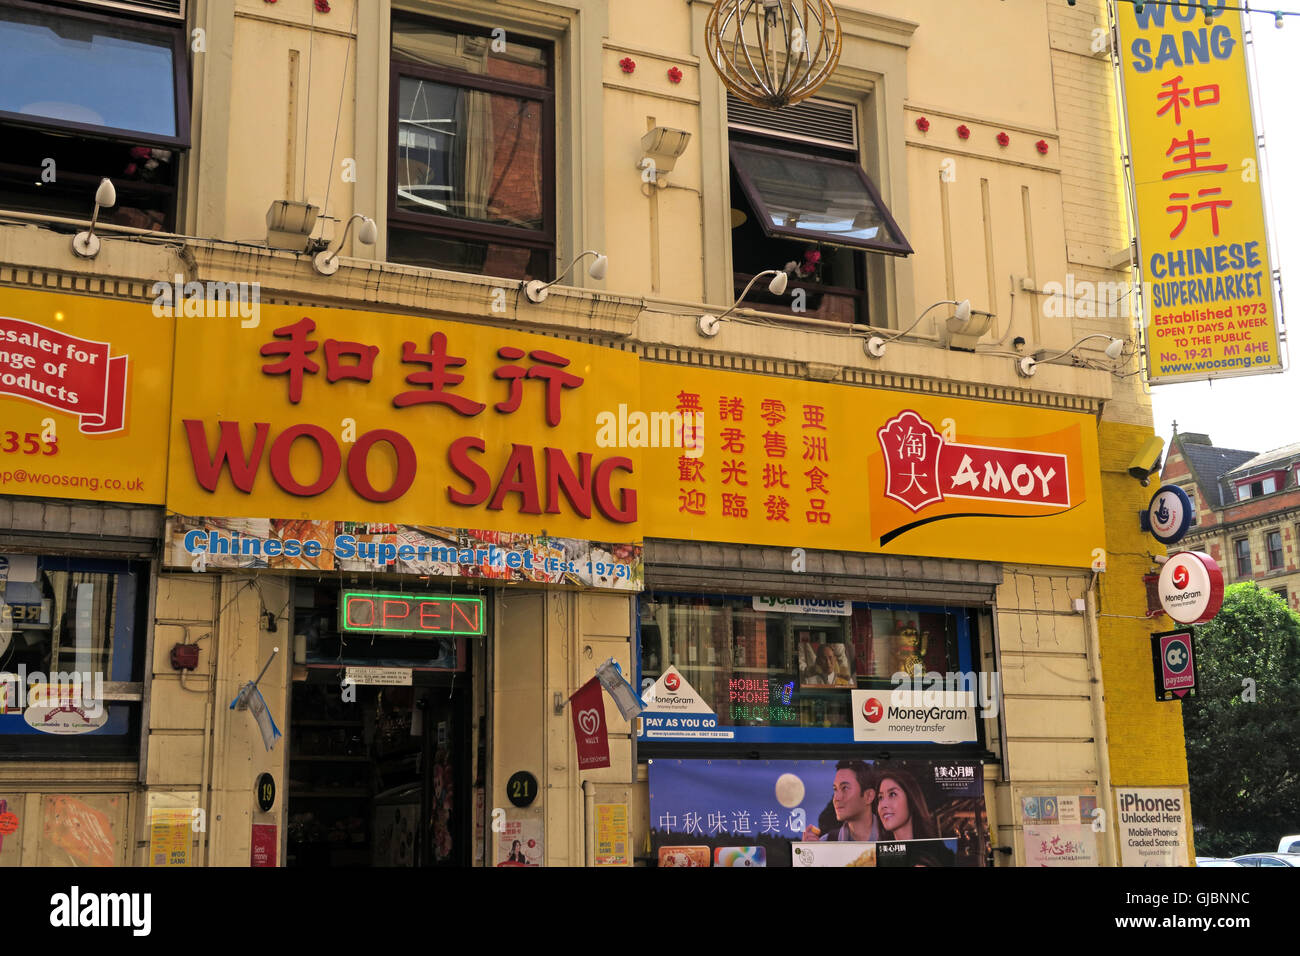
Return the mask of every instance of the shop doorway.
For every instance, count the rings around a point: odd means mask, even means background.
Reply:
[[[294,683],[289,740],[290,748],[286,863],[290,866],[321,867],[410,866],[467,866],[470,862],[470,825],[468,729],[469,695],[465,686],[355,686],[355,700],[345,700],[337,683],[303,681]]]
[[[308,867],[471,866],[477,762],[473,752],[476,687],[470,661],[473,630],[449,628],[472,620],[480,634],[486,630],[483,598],[413,588],[403,582],[390,590],[383,582],[360,593],[338,586],[298,584],[294,591],[294,668],[288,732],[289,764],[287,794],[286,865]],[[374,608],[383,608],[383,620],[374,619]],[[362,605],[348,615],[354,599]]]

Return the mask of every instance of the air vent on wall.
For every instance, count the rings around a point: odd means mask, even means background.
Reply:
[[[71,0],[78,6],[102,8],[124,12],[147,14],[172,19],[184,20],[186,0]]]
[[[805,143],[815,143],[857,150],[856,110],[852,105],[816,99],[811,99],[777,110],[770,110],[752,106],[729,94],[727,95],[728,125],[731,129],[755,132]]]

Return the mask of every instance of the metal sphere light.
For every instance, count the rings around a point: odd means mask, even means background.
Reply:
[[[708,56],[730,93],[757,107],[776,110],[812,96],[829,79],[841,56],[842,36],[838,19],[829,0],[717,0],[710,12],[705,26],[705,43]]]

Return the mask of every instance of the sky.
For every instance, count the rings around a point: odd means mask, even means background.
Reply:
[[[1296,85],[1300,78],[1300,17],[1284,17],[1284,28],[1277,30],[1272,17],[1258,12],[1251,17],[1258,84],[1253,91],[1261,114],[1268,176],[1266,187],[1271,197],[1271,224],[1275,240],[1273,253],[1282,273],[1284,314],[1293,330],[1288,350],[1291,366],[1300,361],[1300,182],[1293,170],[1300,170],[1300,129],[1295,108]],[[1175,420],[1180,431],[1206,433],[1217,446],[1263,451],[1300,441],[1300,371],[1293,366],[1283,373],[1150,387],[1156,433],[1168,442]],[[1300,12],[1300,0],[1266,0],[1251,3],[1252,8]]]

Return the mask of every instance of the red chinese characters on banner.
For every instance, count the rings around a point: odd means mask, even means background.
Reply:
[[[679,487],[679,512],[699,516],[706,515],[707,493],[701,489],[684,485],[705,483],[704,470],[705,464],[698,451],[695,455],[681,455],[678,459],[678,479],[683,486]],[[680,414],[684,433],[689,426],[694,440],[691,447],[698,450],[702,448],[702,436],[694,434],[695,423],[701,420],[695,416],[703,415],[701,396],[697,393],[682,391],[676,397],[676,412]],[[683,445],[687,443],[683,434]]]
[[[1163,181],[1190,175],[1225,173],[1229,164],[1212,162],[1213,153],[1209,136],[1198,137],[1190,127],[1185,137],[1174,135],[1165,154],[1171,164],[1162,174]],[[1220,187],[1205,186],[1197,189],[1194,203],[1191,189],[1171,190],[1166,212],[1179,218],[1171,230],[1170,239],[1177,238],[1186,228],[1193,213],[1208,211],[1213,236],[1218,237],[1221,230],[1220,211],[1232,208],[1232,200],[1217,198],[1223,193]],[[1189,88],[1183,85],[1183,77],[1179,75],[1163,84],[1157,96],[1156,118],[1171,114],[1175,125],[1181,127],[1184,110],[1216,106],[1221,102],[1219,84],[1206,84]]]
[[[206,420],[197,417],[181,419],[198,486],[214,492],[227,474],[234,489],[249,495],[264,461],[278,490],[304,499],[323,495],[342,478],[356,495],[369,502],[386,503],[402,497],[413,485],[420,462],[415,444],[400,430],[375,428],[340,442],[327,428],[309,421],[273,428],[270,421],[253,421],[251,435],[240,421],[217,420],[214,440]],[[506,462],[491,475],[477,457],[489,451],[480,434],[446,439],[445,456],[455,482],[446,486],[446,498],[454,505],[531,515],[568,513],[587,520],[597,515],[622,525],[637,522],[637,491],[622,484],[633,471],[633,459],[617,455],[599,459],[593,452],[512,442]],[[458,415],[472,419],[487,411],[486,393],[504,388],[506,395],[492,406],[495,415],[511,415],[524,405],[530,379],[542,383],[540,410],[551,429],[561,425],[564,394],[583,385],[584,378],[568,370],[571,358],[548,350],[500,345],[497,368],[473,368],[469,359],[456,353],[446,331],[434,331],[424,351],[413,341],[401,342],[401,364],[418,368],[401,374],[407,389],[390,380],[392,406],[403,409],[419,405],[442,405]],[[271,331],[272,340],[260,346],[261,370],[268,377],[284,376],[289,403],[297,406],[324,367],[324,384],[329,388],[346,379],[370,389],[386,387],[374,382],[380,345],[329,338],[316,340],[317,322],[305,317]],[[387,487],[374,487],[367,462],[377,445],[390,448],[396,471]],[[294,459],[292,451],[297,442],[316,446],[318,468]],[[412,434],[422,426],[413,421]]]
[[[749,517],[748,496],[742,489],[749,486],[747,463],[743,457],[747,443],[747,435],[741,426],[744,422],[745,405],[742,397],[723,395],[718,398],[719,421],[733,423],[727,427],[720,428],[719,437],[721,444],[720,453],[724,456],[720,468],[720,483],[729,489],[722,493],[722,516],[741,519]]]
[[[803,447],[803,460],[812,466],[802,474],[808,482],[804,492],[810,494],[805,519],[808,523],[825,525],[831,523],[831,514],[827,509],[829,490],[827,480],[830,476],[818,463],[825,463],[830,461],[829,440],[825,435],[806,434],[802,436]],[[826,432],[824,406],[814,404],[803,404],[803,422],[801,428],[805,431]]]
[[[326,380],[330,385],[345,379],[371,384],[380,347],[376,345],[327,338],[321,343],[311,337],[318,326],[306,316],[297,322],[272,330],[274,340],[261,346],[258,353],[267,358],[278,356],[279,360],[261,365],[264,375],[287,375],[288,399],[293,404],[301,404],[306,378],[320,373],[321,364],[311,357],[323,346]],[[420,351],[416,342],[402,342],[401,363],[426,368],[406,374],[404,381],[413,388],[395,394],[391,402],[399,409],[422,404],[442,404],[464,417],[474,417],[485,411],[487,404],[453,390],[465,383],[465,375],[457,371],[469,363],[465,357],[451,354],[446,333],[432,332],[427,351]],[[549,350],[526,350],[513,346],[501,346],[496,353],[503,362],[491,375],[507,384],[507,397],[492,407],[500,414],[512,414],[522,406],[524,380],[538,380],[545,384],[545,416],[549,427],[557,427],[562,421],[562,396],[565,390],[576,389],[586,380],[567,370],[572,360]],[[532,364],[526,368],[515,363],[526,356]]]
[[[892,418],[877,433],[885,463],[885,495],[918,512],[949,497],[1023,503],[1065,508],[1071,506],[1067,457],[1062,454],[947,442],[931,424],[909,409]]]

